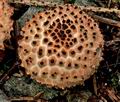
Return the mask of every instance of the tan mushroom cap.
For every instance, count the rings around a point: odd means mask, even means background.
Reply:
[[[103,42],[103,37],[98,26],[91,17],[90,17],[82,11],[77,6],[71,5],[61,5],[63,6],[58,6],[51,10],[41,12],[37,14],[28,22],[26,24],[22,29],[21,34],[24,38],[19,41],[19,46],[18,53],[21,60],[22,61],[21,66],[25,68],[27,74],[29,75],[38,82],[42,84],[46,84],[48,86],[60,88],[62,88],[62,89],[77,85],[77,84],[81,84],[93,74],[99,65],[99,64],[102,59],[102,49],[104,41]]]
[[[9,39],[10,37],[10,31],[12,30],[12,26],[13,22],[10,17],[11,17],[11,16],[13,12],[13,8],[12,8],[8,5],[7,0],[0,0],[0,50],[4,50],[4,46],[3,42],[5,39]]]

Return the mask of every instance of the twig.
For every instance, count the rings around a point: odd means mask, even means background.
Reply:
[[[17,65],[19,65],[19,63],[17,62],[13,64],[13,65],[7,72],[0,76],[0,85],[2,85],[3,84],[5,80],[7,80],[8,75],[14,70]]]
[[[108,5],[108,9],[110,7],[112,0],[109,0]]]
[[[107,89],[108,95],[112,101],[113,102],[118,102],[119,100],[116,96],[114,90],[112,89],[113,90]]]
[[[113,67],[116,65],[114,64],[109,64],[111,65],[107,65],[110,67],[114,66]],[[101,68],[106,68],[107,66],[104,66]],[[120,65],[120,63],[117,63],[117,65]]]
[[[53,6],[59,4],[54,2],[49,2],[46,0],[21,0],[23,1],[19,0],[8,0],[10,4],[11,3],[17,3],[27,5],[40,6]],[[97,12],[114,12],[118,14],[120,14],[120,10],[112,8],[108,9],[110,8],[97,7],[89,6],[81,6],[77,5],[83,10],[85,10]],[[64,0],[64,3],[68,2],[66,1],[68,0]]]
[[[119,39],[117,40],[113,40],[107,41],[105,42],[105,46],[109,46],[119,42],[120,44],[120,40]]]
[[[110,19],[98,16],[97,15],[89,14],[91,16],[95,19],[99,21],[100,22],[108,24],[116,27],[120,28],[120,22],[115,20]]]
[[[11,99],[9,100],[14,101],[26,101],[24,102],[28,101],[32,102],[30,101],[34,102],[32,101],[37,102],[49,102],[46,100],[41,98],[41,97],[43,94],[43,92],[39,92],[39,93],[32,97],[27,96],[29,97],[14,97]]]
[[[96,76],[94,74],[93,79],[93,86],[95,95],[97,95],[97,85],[96,82],[97,84],[96,80]]]
[[[35,100],[41,99],[41,97],[43,94],[43,92],[40,92],[36,94],[33,98]]]
[[[53,6],[57,4],[58,3],[53,2],[49,2],[45,0],[21,0],[23,1],[19,0],[8,0],[9,4],[10,3],[22,4],[27,5],[40,6]]]
[[[105,98],[101,96],[101,98],[103,101],[104,102],[108,102]]]
[[[98,12],[115,12],[116,14],[120,14],[120,10],[113,8],[109,8],[99,7],[87,6],[80,6],[81,9],[84,10]]]
[[[10,97],[10,101],[12,102],[13,101],[33,101],[33,97],[20,97],[18,98],[13,98],[11,99]]]
[[[119,58],[120,50],[119,48],[117,55],[117,57],[114,68],[116,68],[119,62]]]

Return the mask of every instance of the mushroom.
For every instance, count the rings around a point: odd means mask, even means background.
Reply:
[[[59,5],[49,10],[37,13],[30,21],[28,21],[22,29],[21,34],[24,37],[17,43],[19,44],[18,51],[19,58],[21,59],[21,66],[25,68],[27,74],[29,75],[38,82],[42,84],[44,84],[51,87],[54,87],[63,89],[71,87],[76,85],[83,84],[83,82],[91,76],[95,72],[98,67],[100,62],[102,59],[102,50],[104,43],[103,36],[101,33],[97,23],[77,6],[68,4],[69,5]]]
[[[0,50],[4,50],[4,43],[3,45],[4,40],[11,38],[10,37],[10,32],[12,29],[13,21],[11,20],[11,16],[13,13],[13,8],[8,5],[7,0],[0,0]]]

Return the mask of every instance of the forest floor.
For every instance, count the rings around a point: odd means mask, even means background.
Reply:
[[[15,33],[17,30],[17,23],[20,22],[20,17],[22,16],[30,10],[34,8],[29,5],[10,4],[15,7],[15,12],[12,18],[16,21],[14,25],[15,30],[10,33],[12,37],[10,41],[6,41],[5,43],[6,47],[7,45],[5,53],[0,55],[1,56],[5,58],[0,58],[2,60],[0,63],[0,102],[17,102],[15,101],[24,102],[120,102],[120,1],[118,0],[64,0],[63,3],[69,3],[73,4],[90,6],[94,7],[96,7],[92,9],[96,12],[90,11],[84,11],[86,12],[95,19],[98,23],[101,31],[104,37],[105,42],[104,46],[103,57],[103,61],[101,62],[99,67],[96,73],[87,80],[85,81],[84,85],[80,86],[79,85],[75,87],[68,89],[62,90],[51,88],[47,88],[46,86],[38,84],[37,82],[33,80],[28,76],[23,74],[22,70],[20,70],[20,68],[18,58],[16,51],[17,47],[17,40]],[[103,8],[102,11],[98,11],[100,10],[95,8],[99,7]],[[118,13],[111,10],[118,9],[119,11]],[[53,0],[56,2],[60,2],[62,0]],[[104,11],[104,8],[106,8],[109,10]]]

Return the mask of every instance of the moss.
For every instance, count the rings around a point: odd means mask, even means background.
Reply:
[[[6,82],[4,85],[4,89],[6,94],[11,97],[15,97],[26,96],[34,96],[38,93],[40,92],[43,93],[42,96],[42,98],[47,99],[45,100],[52,99],[58,96],[60,91],[54,89],[48,88],[46,86],[38,84],[36,81],[34,81],[31,79],[27,77],[20,77],[22,78],[14,77],[14,76],[12,77],[7,81]]]

